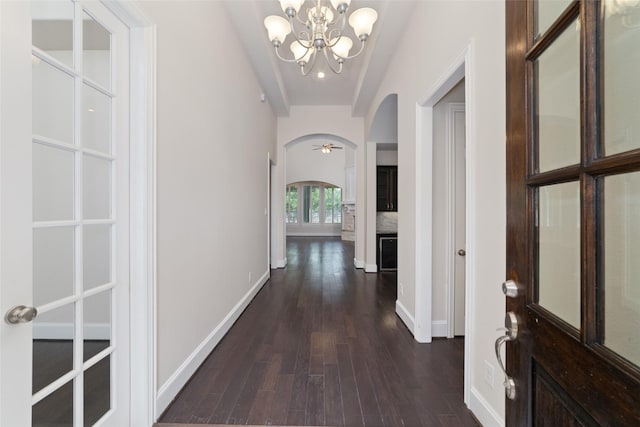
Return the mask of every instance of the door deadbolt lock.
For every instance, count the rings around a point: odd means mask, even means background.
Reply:
[[[510,298],[517,298],[519,293],[518,286],[515,281],[511,280],[508,280],[502,283],[502,290],[505,296],[509,297]]]

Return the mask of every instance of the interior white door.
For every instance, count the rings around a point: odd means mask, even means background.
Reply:
[[[48,425],[127,425],[129,416],[129,336],[129,192],[129,122],[128,29],[100,3],[63,1],[0,2],[1,54],[0,70],[2,102],[0,121],[2,154],[0,192],[1,204],[0,305],[4,313],[18,305],[37,308],[38,314],[32,323],[2,324],[0,358],[0,424],[9,426]]]
[[[454,176],[454,191],[455,205],[454,214],[455,218],[454,231],[455,246],[457,250],[454,269],[454,336],[465,336],[465,291],[466,269],[466,150],[465,103],[453,103],[451,112],[453,119],[455,169]]]

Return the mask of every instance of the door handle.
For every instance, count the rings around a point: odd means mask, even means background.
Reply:
[[[12,308],[6,313],[5,318],[6,323],[11,324],[27,323],[32,321],[36,317],[38,313],[37,309],[34,307],[28,307],[23,305],[19,305]]]
[[[466,251],[463,249],[459,249],[457,253],[460,256],[466,256]]]
[[[505,343],[516,339],[518,334],[518,319],[514,312],[508,312],[505,317],[505,335],[499,337],[495,343],[495,352],[498,363],[504,375],[505,379],[503,385],[505,388],[505,394],[508,399],[513,400],[516,398],[516,385],[514,379],[508,376],[505,365],[502,360],[500,350],[501,346]]]

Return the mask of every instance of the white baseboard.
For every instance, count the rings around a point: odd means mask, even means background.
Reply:
[[[286,259],[277,260],[276,264],[276,268],[285,268],[287,264],[287,259],[285,258]]]
[[[74,326],[72,323],[64,322],[47,322],[45,323],[34,323],[33,328],[33,339],[52,340],[74,340]],[[111,329],[109,323],[90,323],[84,325],[84,339],[91,340],[109,340],[111,336]]]
[[[402,304],[397,299],[396,304],[396,313],[404,323],[412,334],[414,334],[414,318]]]
[[[156,410],[155,419],[158,419],[163,412],[168,406],[206,358],[222,339],[269,278],[269,271],[266,271],[255,284],[226,316],[221,323],[217,325],[214,329],[197,347],[163,385],[159,388],[156,399]]]
[[[364,269],[365,267],[365,262],[354,258],[354,264],[355,268],[360,269]]]
[[[435,320],[437,321],[432,321],[432,337],[447,337],[448,333],[448,324],[446,320]]]
[[[377,265],[375,264],[365,264],[365,268],[364,268],[366,273],[377,273],[378,271]]]
[[[483,427],[505,427],[505,422],[504,417],[497,413],[494,408],[490,406],[475,387],[471,387],[470,396],[469,408],[474,415]]]

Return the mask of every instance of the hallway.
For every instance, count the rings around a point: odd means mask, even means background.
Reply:
[[[216,349],[211,354],[160,419],[160,423],[193,424],[344,426],[477,426],[463,402],[463,374],[464,340],[435,340],[432,344],[418,344],[395,313],[396,273],[367,274],[353,268],[353,243],[333,238],[287,238],[288,265],[285,269],[273,270],[271,278]]]

